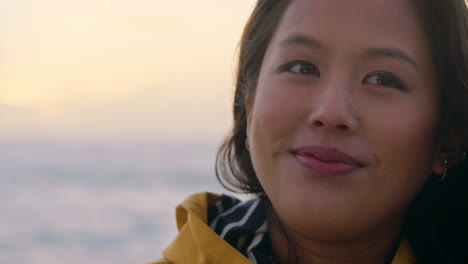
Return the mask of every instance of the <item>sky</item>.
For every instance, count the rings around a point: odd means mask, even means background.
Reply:
[[[162,249],[175,236],[176,230],[172,208],[189,193],[202,190],[218,191],[222,189],[216,182],[213,169],[216,148],[230,128],[237,45],[244,25],[255,1],[182,0],[15,0],[0,2],[0,168],[0,207],[8,209],[0,221],[0,259],[1,263],[60,263],[67,259],[72,263],[142,263],[159,257]],[[190,141],[190,145],[164,143],[174,141]]]
[[[189,140],[220,138],[226,134],[231,123],[231,106],[237,45],[241,32],[255,1],[178,0],[16,0],[0,2],[0,78],[0,137],[4,140],[146,140],[184,139]]]

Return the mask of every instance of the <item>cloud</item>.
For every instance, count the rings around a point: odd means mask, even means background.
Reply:
[[[16,105],[0,103],[0,118],[2,114],[3,115],[17,115],[15,116],[23,115],[27,115],[31,116],[39,113],[41,110],[40,108],[35,106],[29,105]]]
[[[0,113],[17,112],[21,111],[22,112],[27,111],[25,110],[30,110],[32,109],[28,107],[16,106],[11,105],[7,104],[0,104]]]
[[[32,121],[39,112],[39,109],[32,106],[21,106],[5,104],[0,104],[0,122],[2,129],[8,128],[3,125],[7,124],[10,125],[13,123],[20,123],[26,121]]]
[[[51,122],[51,116],[53,116],[53,112],[38,106],[26,105],[20,105],[0,104],[0,142],[40,138],[49,130],[53,129],[54,125]]]

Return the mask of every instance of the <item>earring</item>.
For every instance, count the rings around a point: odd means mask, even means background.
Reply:
[[[444,170],[443,174],[439,179],[439,181],[443,181],[446,177],[448,169],[447,167],[448,161],[446,160],[443,161]]]
[[[467,160],[466,159],[466,154],[467,156],[466,152],[464,152],[462,153],[462,157],[461,161]]]

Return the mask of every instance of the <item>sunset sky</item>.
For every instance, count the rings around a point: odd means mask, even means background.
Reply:
[[[0,2],[0,113],[0,136],[4,139],[77,139],[108,140],[208,139],[224,135],[229,127],[236,49],[241,30],[255,1],[179,0],[16,0]]]

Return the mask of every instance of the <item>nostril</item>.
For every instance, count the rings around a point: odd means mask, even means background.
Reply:
[[[347,125],[342,123],[340,125],[339,123],[334,126],[330,124],[330,126],[328,126],[328,123],[326,123],[320,120],[316,120],[313,122],[313,126],[318,128],[319,127],[331,127],[329,128],[335,127],[333,128],[342,131],[347,131],[351,128]]]
[[[314,125],[318,127],[320,127],[324,126],[324,123],[318,120],[314,122]]]
[[[339,124],[341,125],[337,125],[337,128],[340,130],[347,130],[348,128],[348,126],[343,124]]]

